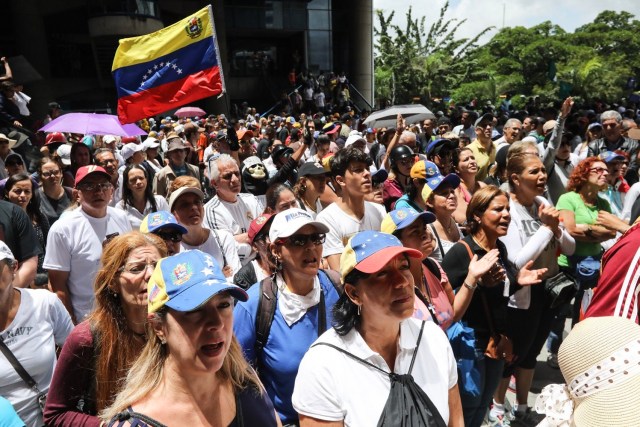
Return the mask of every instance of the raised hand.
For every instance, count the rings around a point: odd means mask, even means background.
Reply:
[[[531,270],[531,267],[535,261],[531,260],[525,264],[519,272],[517,277],[517,281],[519,285],[523,286],[527,286],[534,285],[541,283],[543,275],[549,270],[546,268]]]
[[[470,277],[473,281],[476,281],[487,273],[488,273],[491,268],[495,266],[499,258],[499,253],[498,249],[493,249],[484,255],[482,258],[479,259],[476,253],[471,260],[468,268],[468,272]]]
[[[568,117],[574,103],[572,97],[567,97],[564,101],[561,107],[561,116],[564,118]]]
[[[542,223],[550,228],[555,233],[559,225],[559,212],[552,206],[548,206],[541,204],[538,208],[538,215]]]

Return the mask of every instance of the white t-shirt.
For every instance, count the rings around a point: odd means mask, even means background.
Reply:
[[[222,230],[210,230],[209,237],[202,245],[196,246],[187,245],[183,240],[181,243],[181,252],[183,251],[197,249],[211,255],[218,263],[221,269],[224,267],[224,259],[222,254],[223,252],[226,259],[227,265],[230,265],[233,271],[233,275],[235,275],[241,267],[241,264],[238,255],[234,238],[228,231]]]
[[[122,234],[131,231],[131,223],[123,211],[108,206],[106,216],[102,218],[95,218],[88,215],[80,208],[67,213],[52,225],[48,235],[46,252],[43,267],[48,270],[65,271],[70,273],[67,283],[70,298],[76,320],[80,323],[93,309],[94,293],[93,282],[98,271],[103,248],[102,245],[107,235],[115,233]]]
[[[133,230],[139,230],[140,225],[142,221],[148,214],[152,212],[152,207],[150,201],[147,201],[144,211],[141,213],[134,207],[128,204],[125,210],[123,199],[116,204],[117,209],[125,211],[130,222]],[[157,211],[170,211],[168,204],[165,198],[156,194],[154,198],[156,202]]]
[[[215,195],[204,207],[205,217],[202,225],[207,228],[228,231],[234,236],[248,231],[251,222],[262,213],[264,209],[262,204],[254,195],[247,193],[239,193],[235,202],[230,202],[224,201]],[[251,246],[247,243],[236,243],[238,254],[243,264],[249,261],[252,250]]]
[[[325,243],[323,247],[323,257],[342,253],[350,237],[360,231],[369,230],[380,231],[381,222],[386,213],[383,205],[378,204],[365,201],[365,213],[361,220],[347,214],[335,203],[329,205],[317,215],[316,219],[328,226],[330,230],[327,234]]]
[[[378,367],[386,372],[391,372],[382,356],[371,349],[355,328],[341,338],[332,328],[319,337],[302,359],[296,379],[292,400],[294,409],[300,414],[320,420],[333,421],[344,420],[344,426],[375,426],[378,422],[389,395],[391,384],[388,376],[330,347],[316,344],[321,342],[330,343]],[[412,372],[413,379],[431,399],[446,423],[449,419],[448,391],[457,384],[457,368],[455,359],[447,338],[443,331],[432,322],[426,321]],[[410,367],[422,321],[411,318],[403,321],[400,329],[399,348],[393,372],[399,374],[406,374]]]
[[[36,382],[39,390],[44,393],[48,391],[57,359],[55,345],[62,346],[73,327],[69,314],[55,294],[45,290],[17,289],[21,294],[21,301],[15,317],[7,329],[0,332],[0,337],[29,374]],[[9,400],[27,427],[39,427],[43,425],[43,420],[38,403],[37,393],[28,387],[3,354],[0,357],[0,395]]]

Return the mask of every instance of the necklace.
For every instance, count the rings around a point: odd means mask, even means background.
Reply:
[[[305,205],[312,211],[315,213],[317,213],[316,208],[307,202],[307,200],[303,197],[302,196],[302,200]]]
[[[472,239],[477,245],[488,253],[491,249],[489,249],[479,242],[475,237],[476,236],[472,236]]]

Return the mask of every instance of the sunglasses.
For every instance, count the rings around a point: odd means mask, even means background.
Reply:
[[[594,168],[590,168],[589,170],[590,172],[594,172],[598,175],[602,175],[604,173],[608,171],[608,169],[606,168],[596,167]]]
[[[79,190],[91,192],[94,191],[107,191],[113,188],[113,184],[109,183],[96,183],[92,184],[80,184],[78,187]]]
[[[160,232],[156,233],[153,233],[156,235],[162,239],[162,240],[169,241],[176,243],[181,242],[182,240],[182,234],[178,233],[165,233]]]
[[[285,239],[280,239],[280,243],[288,243],[294,246],[301,247],[305,246],[310,240],[315,246],[320,245],[324,243],[326,238],[325,233],[315,233],[311,234],[296,234],[292,235]]]

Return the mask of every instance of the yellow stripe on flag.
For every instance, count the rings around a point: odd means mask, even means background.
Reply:
[[[194,43],[213,36],[210,18],[210,10],[211,6],[207,6],[194,14],[156,32],[141,36],[121,39],[112,64],[112,71],[119,68],[146,62],[170,53]],[[192,31],[193,27],[197,31]]]

